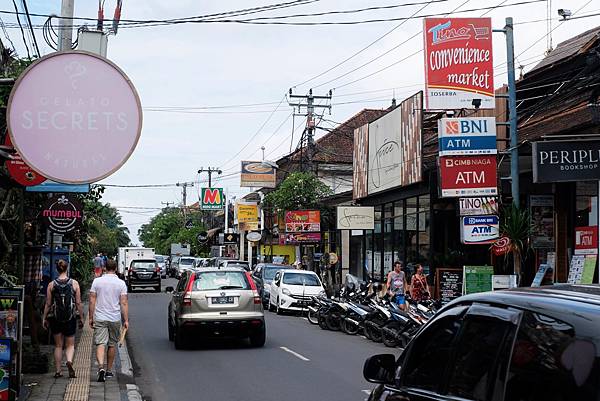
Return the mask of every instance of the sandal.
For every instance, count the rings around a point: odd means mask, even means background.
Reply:
[[[56,372],[54,376],[54,378],[59,378],[63,377],[62,373],[60,372]]]
[[[76,374],[72,364],[72,362],[67,362],[66,365],[68,369],[69,374],[69,378],[76,378]]]

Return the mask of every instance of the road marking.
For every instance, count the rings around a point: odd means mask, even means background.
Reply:
[[[290,348],[284,347],[283,346],[279,348],[286,352],[287,352],[304,361],[309,361],[311,360],[298,353],[289,349]]]

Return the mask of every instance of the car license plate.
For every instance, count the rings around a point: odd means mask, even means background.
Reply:
[[[212,299],[212,303],[215,304],[233,304],[234,302],[234,297],[230,296],[226,297],[213,297]]]

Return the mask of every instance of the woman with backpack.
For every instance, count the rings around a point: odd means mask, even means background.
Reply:
[[[76,378],[75,371],[73,367],[73,360],[75,344],[75,335],[77,323],[77,316],[79,316],[79,328],[83,328],[83,313],[80,287],[77,281],[69,278],[67,274],[68,266],[64,260],[59,260],[57,264],[58,278],[49,283],[47,290],[46,300],[43,318],[43,324],[45,329],[49,328],[53,335],[55,344],[54,354],[55,364],[55,378],[62,377],[61,367],[62,363],[63,345],[66,349],[66,364],[70,378]]]

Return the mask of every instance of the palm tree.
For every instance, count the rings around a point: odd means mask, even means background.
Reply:
[[[510,241],[509,248],[513,256],[514,270],[514,274],[517,275],[517,283],[520,285],[522,273],[522,258],[529,245],[529,239],[531,230],[530,215],[527,209],[522,209],[513,203],[503,208],[503,216],[500,227],[501,235],[507,237]]]

